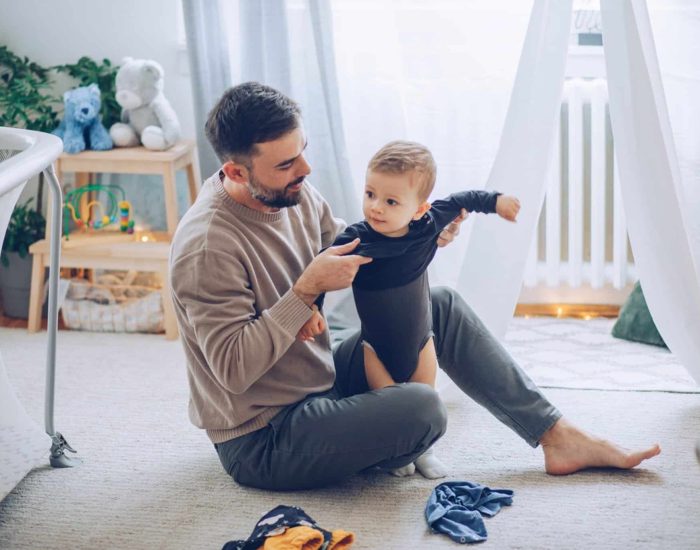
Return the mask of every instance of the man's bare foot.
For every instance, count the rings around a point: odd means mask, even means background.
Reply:
[[[555,423],[553,427],[544,434],[540,441],[545,455],[545,469],[548,474],[557,475],[569,474],[586,468],[597,467],[609,467],[625,469],[633,468],[643,461],[659,454],[661,450],[658,444],[644,451],[628,452],[607,441],[593,437],[579,429],[562,418]]]

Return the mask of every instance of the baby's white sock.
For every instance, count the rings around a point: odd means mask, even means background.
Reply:
[[[388,472],[397,477],[405,477],[413,475],[415,472],[416,467],[415,467],[414,463],[410,463],[403,467],[390,470]]]
[[[446,467],[434,454],[433,448],[432,447],[415,460],[415,467],[424,478],[431,479],[438,479],[446,476],[448,472]]]

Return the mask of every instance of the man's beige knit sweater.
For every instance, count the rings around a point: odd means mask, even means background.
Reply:
[[[204,429],[214,443],[220,443],[264,427],[284,406],[295,403],[309,394],[331,389],[335,377],[328,330],[311,343],[295,340],[298,332],[313,312],[290,288],[322,248],[328,247],[345,224],[332,216],[329,206],[316,190],[307,183],[303,186],[299,205],[270,213],[252,210],[236,202],[225,192],[220,172],[206,181],[195,203],[183,218],[173,239],[170,262],[170,279],[177,319],[186,356],[190,391],[189,416],[194,425]]]

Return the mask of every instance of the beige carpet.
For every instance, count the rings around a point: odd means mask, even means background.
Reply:
[[[358,476],[337,487],[310,492],[272,493],[240,488],[227,477],[206,437],[190,425],[186,417],[187,390],[181,347],[158,336],[60,332],[56,424],[85,462],[77,469],[53,470],[45,467],[32,471],[0,505],[0,548],[220,548],[228,539],[246,538],[259,516],[279,503],[301,506],[324,527],[349,529],[357,534],[357,549],[457,548],[457,544],[442,536],[429,533],[423,518],[424,503],[436,483],[417,476],[402,480],[379,473]],[[656,548],[700,549],[700,470],[693,453],[694,440],[700,435],[700,395],[678,393],[548,389],[546,393],[569,417],[590,429],[632,448],[659,440],[664,452],[642,469],[630,472],[592,471],[558,479],[542,473],[541,451],[531,449],[478,406],[466,400],[450,407],[449,431],[437,446],[440,456],[451,468],[450,480],[470,480],[515,491],[514,504],[486,522],[490,548],[558,549],[563,548]],[[2,329],[0,344],[10,378],[32,417],[42,420],[45,334],[29,335],[23,330]]]

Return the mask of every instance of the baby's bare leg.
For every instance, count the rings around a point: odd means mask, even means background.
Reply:
[[[416,382],[427,384],[434,388],[436,379],[437,363],[436,351],[433,338],[431,337],[421,351],[418,360],[418,366],[409,381]],[[415,460],[416,469],[425,477],[429,479],[434,479],[445,477],[448,472],[446,467],[435,455],[432,447]]]
[[[418,359],[418,365],[415,371],[409,381],[423,383],[435,387],[436,374],[437,370],[437,361],[436,352],[434,344],[434,339],[431,337],[420,352]]]
[[[370,389],[380,389],[395,384],[395,382],[374,350],[369,344],[363,342],[364,361],[364,365],[367,382]]]

